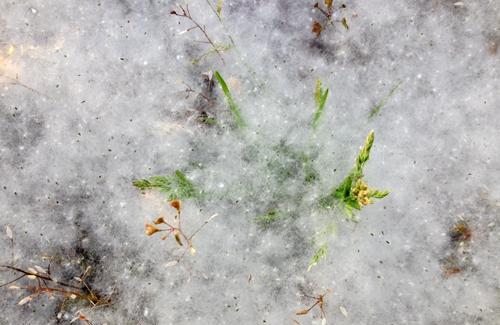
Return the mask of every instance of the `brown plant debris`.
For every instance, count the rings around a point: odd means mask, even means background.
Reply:
[[[301,316],[306,315],[312,310],[316,307],[319,308],[320,312],[320,316],[323,321],[323,324],[326,320],[326,314],[324,308],[325,301],[324,298],[326,294],[331,292],[331,289],[329,289],[323,294],[319,294],[321,295],[315,296],[303,295],[304,297],[312,299],[315,301],[314,304],[307,308],[299,309],[296,313],[297,316]]]
[[[170,200],[170,206],[176,210],[173,221],[168,221],[166,217],[161,216],[152,221],[152,223],[147,223],[145,226],[145,232],[148,237],[161,232],[166,233],[160,238],[165,241],[171,234],[178,246],[185,246],[193,256],[196,252],[192,242],[195,235],[208,223],[218,215],[215,214],[208,218],[205,222],[189,235],[183,230],[181,222],[181,216],[182,204],[180,200]],[[174,263],[168,263],[174,265],[181,260],[184,254]]]
[[[467,222],[462,220],[460,220],[450,227],[448,232],[449,242],[448,252],[441,262],[441,267],[444,277],[447,278],[458,274],[468,269],[473,269],[472,260],[472,253],[470,248],[470,244],[472,237],[472,231]]]
[[[324,0],[323,4],[320,2],[316,2],[312,7],[320,14],[318,19],[314,19],[312,25],[312,31],[318,38],[324,30],[330,25],[333,25],[334,22],[340,22],[347,31],[349,27],[346,16],[339,20],[333,19],[334,11],[334,4],[333,0]],[[343,4],[338,8],[345,9],[347,5]]]
[[[77,299],[88,303],[93,306],[106,305],[110,303],[110,297],[101,297],[91,289],[89,284],[84,281],[91,269],[89,265],[82,276],[76,277],[70,281],[62,281],[53,277],[51,273],[50,264],[46,269],[36,265],[25,269],[10,265],[0,265],[1,268],[11,271],[18,275],[13,279],[0,285],[0,288],[7,287],[12,290],[21,290],[27,293],[18,301],[18,305],[23,305],[30,302],[39,296],[46,295],[50,297],[57,296],[73,300]]]
[[[34,265],[25,268],[15,265],[14,254],[12,254],[12,260],[10,265],[4,264],[0,264],[0,268],[14,274],[12,279],[0,285],[0,289],[6,287],[11,290],[24,292],[17,304],[22,305],[30,303],[40,296],[44,295],[50,298],[58,297],[63,298],[58,316],[61,315],[66,302],[76,300],[90,305],[92,308],[105,306],[111,304],[111,298],[112,294],[102,295],[91,288],[90,284],[86,281],[90,274],[92,268],[88,265],[82,275],[68,280],[61,279],[52,275],[50,264],[45,268],[38,265]],[[14,246],[14,236],[11,228],[7,226],[6,229],[7,236],[11,242],[12,250]],[[87,324],[91,324],[88,320]]]

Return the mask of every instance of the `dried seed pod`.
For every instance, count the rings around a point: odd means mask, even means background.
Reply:
[[[29,295],[31,296],[27,296],[22,299],[18,302],[18,305],[23,305],[31,301],[32,299],[33,301],[33,295]]]
[[[297,310],[296,315],[304,315],[308,314],[309,310],[305,309],[302,309],[298,311]]]
[[[179,231],[177,229],[173,232],[174,236],[174,237],[177,243],[181,246],[183,246],[183,244],[181,240],[181,236]]]
[[[34,267],[39,273],[43,273],[47,274],[47,270],[37,265],[34,266]]]
[[[163,266],[168,267],[174,266],[178,264],[178,261],[177,260],[173,260],[171,261],[170,261],[164,264],[166,265]]]
[[[6,234],[8,238],[12,240],[13,238],[13,233],[11,228],[7,225],[5,228]]]
[[[347,318],[348,317],[348,313],[345,307],[341,306],[339,306],[339,308],[340,312],[344,315],[343,316]]]

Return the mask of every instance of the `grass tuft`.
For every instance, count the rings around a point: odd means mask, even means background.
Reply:
[[[169,200],[186,199],[194,198],[198,197],[200,193],[195,186],[186,176],[182,171],[176,170],[173,176],[153,176],[148,179],[137,179],[132,181],[132,184],[139,189],[143,191],[147,190],[156,189],[163,193],[167,194]]]

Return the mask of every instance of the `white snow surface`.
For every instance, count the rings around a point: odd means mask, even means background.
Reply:
[[[76,302],[61,309],[63,297],[42,295],[25,304],[17,305],[29,292],[0,287],[0,324],[69,324],[81,311],[92,324],[323,324],[318,306],[303,316],[296,312],[316,302],[304,296],[324,294],[326,324],[479,324],[500,325],[500,186],[499,133],[500,1],[394,0],[335,1],[333,21],[318,38],[311,30],[312,20],[323,18],[310,1],[224,0],[219,20],[207,1],[111,0],[1,0],[0,9],[0,264],[21,267],[48,266],[59,279],[70,280],[92,266],[89,285],[101,294],[111,294],[111,304],[98,307]],[[195,256],[188,254],[176,265],[167,266],[182,251],[173,240],[144,235],[144,225],[161,214],[171,217],[174,213],[165,195],[154,190],[143,193],[131,185],[134,179],[171,174],[181,169],[204,195],[202,199],[183,199],[183,225],[193,231],[214,213],[219,214],[194,236]],[[316,202],[344,179],[370,130],[375,130],[375,141],[364,177],[370,186],[390,190],[390,195],[357,213],[360,222],[347,221],[344,212],[319,209]],[[280,145],[312,153],[311,164],[319,175],[313,185],[304,184],[302,170],[275,149]],[[225,77],[247,126],[237,130],[219,84],[205,82],[217,70]],[[308,264],[316,248],[315,237],[328,222],[336,222],[336,233],[329,238],[327,257],[307,272]],[[217,45],[233,45],[219,56],[212,52],[194,63],[211,48],[199,29],[185,32],[193,23],[169,13],[187,5],[191,14]],[[317,130],[310,128],[315,106],[313,95],[317,78],[331,91]],[[451,227],[463,220],[473,235],[457,249],[449,235]],[[283,212],[283,217],[265,228],[255,218],[274,209]],[[461,272],[447,276],[444,269],[448,256],[455,256]],[[370,112],[400,82],[377,116],[369,117]],[[271,171],[275,164],[292,170],[283,180]],[[13,279],[17,273],[1,269],[0,285]],[[200,122],[201,111],[216,119],[215,127]],[[11,243],[6,226],[13,231],[14,249]],[[349,30],[339,21],[346,16]]]

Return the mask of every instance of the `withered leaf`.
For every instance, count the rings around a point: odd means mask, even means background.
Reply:
[[[325,0],[325,2],[324,0],[325,4],[328,8],[332,8],[333,6],[333,0]]]
[[[323,27],[318,21],[314,21],[312,25],[312,32],[316,34],[317,38],[318,37],[320,36],[323,29]]]

